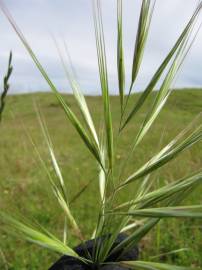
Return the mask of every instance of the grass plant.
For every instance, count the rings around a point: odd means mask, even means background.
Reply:
[[[12,64],[11,66],[12,60],[12,52],[10,52],[8,64],[7,72],[3,79],[3,89],[0,99],[0,123],[2,119],[3,109],[4,111],[6,97],[10,87],[9,83],[9,79],[12,73],[13,69]]]
[[[72,108],[60,93],[48,75],[4,4],[1,1],[1,8],[14,29],[63,109],[66,116],[72,125],[94,161],[93,165],[97,171],[97,188],[100,193],[99,207],[95,213],[96,219],[95,226],[91,236],[96,238],[108,235],[103,241],[101,245],[95,245],[95,250],[91,256],[83,258],[77,255],[68,239],[70,233],[81,242],[86,239],[83,231],[71,209],[71,205],[64,179],[57,160],[46,124],[38,108],[36,110],[41,129],[48,149],[55,174],[53,178],[30,135],[30,139],[46,173],[53,193],[64,213],[64,224],[63,239],[61,240],[43,227],[31,225],[29,221],[20,221],[4,211],[0,212],[1,218],[6,225],[14,227],[17,232],[28,240],[59,253],[74,257],[87,264],[94,263],[99,270],[110,255],[121,250],[128,251],[133,245],[138,245],[147,234],[162,220],[166,218],[181,218],[202,219],[202,205],[195,204],[187,205],[182,203],[200,185],[202,178],[202,172],[198,171],[179,179],[170,182],[165,180],[162,186],[155,186],[157,180],[155,173],[170,162],[175,161],[180,154],[200,141],[202,136],[201,113],[192,122],[173,139],[150,157],[144,164],[128,173],[128,165],[143,141],[149,135],[156,120],[172,92],[173,84],[192,45],[200,28],[197,24],[202,6],[200,1],[193,14],[179,37],[147,85],[146,89],[138,96],[137,100],[131,99],[132,91],[136,81],[142,61],[154,9],[157,5],[156,1],[143,0],[139,18],[138,29],[134,46],[134,53],[130,89],[126,92],[125,82],[124,49],[123,43],[122,10],[123,4],[121,0],[117,0],[117,74],[118,78],[120,103],[119,110],[120,115],[118,125],[114,125],[108,79],[105,39],[102,18],[101,1],[93,0],[93,18],[94,22],[101,91],[102,89],[103,123],[101,130],[96,127],[90,112],[87,102],[71,69],[71,65],[67,67],[66,72],[72,88],[76,103],[82,117],[77,114],[76,108]],[[116,157],[119,150],[119,143],[124,133],[137,118],[139,112],[149,100],[150,105],[143,117],[138,130],[129,145],[124,160],[118,163]],[[149,261],[127,261],[114,263],[134,269],[168,269],[177,270],[189,268],[155,262]],[[129,231],[127,238],[114,248],[113,244],[121,231]],[[123,194],[131,189],[129,198],[121,200]],[[152,94],[158,82],[160,86],[159,90]]]

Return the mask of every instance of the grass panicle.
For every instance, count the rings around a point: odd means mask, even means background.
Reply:
[[[162,76],[162,75],[166,69],[176,53],[187,38],[187,36],[191,31],[192,33],[193,26],[198,18],[202,7],[202,3],[200,2],[196,8],[196,9],[186,26],[174,45],[162,63],[154,74],[152,78],[146,88],[140,96],[133,108],[122,125],[121,130],[124,129],[124,128],[140,109],[143,105],[147,99],[148,97],[154,89],[158,82]]]
[[[47,126],[38,108],[35,103],[35,106],[38,120],[48,148],[52,163],[56,175],[58,180],[58,183],[56,183],[52,180],[51,182],[53,191],[60,205],[64,211],[65,215],[64,226],[65,229],[64,234],[66,237],[67,233],[67,226],[65,225],[67,220],[69,221],[74,232],[79,238],[81,240],[83,240],[83,237],[75,219],[72,214],[69,204],[67,192],[64,179],[56,158],[53,148],[52,141],[51,141]]]
[[[9,57],[7,72],[3,80],[3,89],[0,99],[0,121],[1,123],[3,111],[5,107],[5,103],[6,97],[8,93],[10,87],[9,82],[9,80],[11,76],[13,70],[12,63],[12,52],[10,52]]]
[[[113,166],[113,139],[112,118],[110,104],[109,90],[108,79],[107,65],[106,54],[105,43],[103,25],[102,19],[101,4],[100,0],[93,0],[93,14],[95,30],[96,43],[97,51],[97,56],[99,69],[100,81],[102,92],[103,101],[104,109],[105,129],[106,131],[107,151],[108,155],[109,169],[112,170]]]
[[[140,68],[143,57],[146,44],[149,32],[151,22],[156,0],[155,1],[149,0],[143,0],[142,3],[139,20],[138,27],[135,44],[133,60],[131,82],[129,91],[124,108],[124,110],[122,114],[122,118],[128,103],[128,101],[130,97],[132,90]]]
[[[56,46],[60,59],[62,65],[66,76],[68,80],[79,108],[80,110],[86,125],[88,128],[91,135],[94,140],[94,142],[98,149],[99,149],[99,142],[96,130],[86,101],[79,84],[77,80],[76,79],[76,75],[74,70],[73,67],[70,55],[69,56],[67,45],[65,41],[64,44],[66,55],[67,60],[65,62],[65,57],[62,53],[56,39],[54,39]]]

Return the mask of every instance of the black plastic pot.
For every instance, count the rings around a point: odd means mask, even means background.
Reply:
[[[138,255],[139,253],[137,245],[125,253],[121,249],[120,251],[113,254],[106,259],[106,265],[100,266],[100,268],[99,268],[95,265],[88,265],[84,264],[80,261],[79,260],[69,256],[63,256],[48,270],[96,270],[100,269],[105,270],[125,270],[128,268],[124,268],[116,265],[110,264],[110,262],[123,261],[133,261],[138,259]],[[88,254],[92,255],[93,251],[93,248],[95,244],[95,240],[90,240],[74,248],[77,254],[81,257],[88,258]],[[116,247],[119,244],[127,237],[124,233],[120,234],[119,235],[114,243],[112,248]],[[97,240],[97,243],[102,240],[102,238]]]

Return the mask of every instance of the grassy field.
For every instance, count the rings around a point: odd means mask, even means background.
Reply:
[[[65,117],[55,98],[52,94],[34,94],[10,96],[9,95],[3,121],[0,127],[1,138],[0,143],[0,208],[12,213],[21,213],[45,226],[57,235],[62,237],[63,223],[63,214],[56,201],[49,186],[47,177],[25,132],[30,133],[42,156],[50,167],[50,161],[47,150],[33,107],[34,100],[38,103],[46,119],[57,157],[63,173],[71,199],[89,180],[94,179],[86,191],[76,201],[72,202],[72,208],[87,238],[94,229],[96,217],[96,207],[98,203],[98,193],[97,170],[96,165],[90,155]],[[202,221],[184,220],[169,219],[164,221],[141,242],[141,258],[186,265],[198,267],[202,266]],[[188,90],[174,91],[165,107],[155,123],[152,130],[137,149],[132,161],[128,164],[126,175],[136,169],[181,131],[202,109],[202,90]],[[48,268],[58,255],[25,242],[10,234],[6,233],[4,226],[0,223],[0,269],[26,270],[43,270]],[[202,144],[197,144],[185,152],[179,157],[161,169],[155,174],[156,184],[180,178],[200,169],[202,165]],[[141,120],[145,115],[145,110],[150,104],[155,94],[151,98],[139,114],[137,118],[132,121],[125,131],[122,139],[117,142],[116,163],[118,167],[123,158],[127,154],[128,146],[135,136]],[[87,100],[94,117],[95,122],[98,128],[102,119],[101,97],[88,97]],[[114,127],[114,133],[117,134],[119,114],[118,97],[112,97],[112,104]],[[202,187],[192,195],[186,203],[191,202],[197,204],[202,203]],[[150,258],[159,254],[175,250],[181,248],[189,248],[183,252],[171,255],[163,255],[158,258]],[[64,96],[73,109],[77,106],[72,96]],[[132,192],[131,188],[121,197],[125,199]],[[76,240],[70,237],[71,246],[77,245]],[[136,98],[135,94],[131,99],[131,104]]]

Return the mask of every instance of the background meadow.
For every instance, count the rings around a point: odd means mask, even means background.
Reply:
[[[49,185],[46,173],[43,169],[31,143],[27,135],[28,132],[33,139],[44,160],[51,169],[50,157],[34,110],[34,101],[38,104],[46,120],[56,155],[64,177],[71,200],[72,209],[82,229],[88,238],[95,225],[96,215],[96,208],[99,198],[97,171],[96,165],[93,159],[81,142],[71,125],[66,119],[64,114],[53,95],[49,93],[28,94],[8,96],[6,109],[1,127],[0,154],[0,202],[1,208],[6,209],[10,212],[17,211],[37,221],[61,238],[63,233],[63,213],[56,200]],[[202,267],[202,226],[201,221],[181,219],[177,221],[173,219],[164,219],[141,243],[141,258],[157,260],[190,266]],[[180,132],[197,115],[201,112],[202,104],[202,91],[198,89],[184,89],[177,91],[173,91],[165,107],[156,121],[152,130],[138,147],[125,172],[128,175],[149,159],[154,154]],[[47,269],[58,255],[20,240],[12,235],[6,233],[2,224],[0,224],[0,269],[21,270],[30,269],[34,270]],[[153,176],[156,180],[154,185],[159,185],[185,176],[200,169],[202,164],[202,144],[198,143],[171,162],[157,171]],[[154,92],[137,116],[126,128],[121,139],[118,143],[119,148],[116,154],[117,165],[123,159],[130,141],[132,141],[149,105],[155,94]],[[87,101],[97,127],[100,127],[102,112],[101,97],[87,97]],[[112,96],[112,110],[115,134],[118,129],[119,109],[119,97]],[[201,195],[202,189],[200,188],[185,202],[195,204],[202,203]],[[71,95],[64,95],[65,101],[78,113],[74,99]],[[186,248],[183,252],[167,255],[162,254],[181,248]],[[128,196],[135,188],[134,184],[121,196]],[[138,98],[136,94],[131,97],[131,103]],[[77,244],[73,238],[69,240],[73,246]],[[154,257],[161,253],[160,259]],[[78,195],[85,188],[85,192]]]

